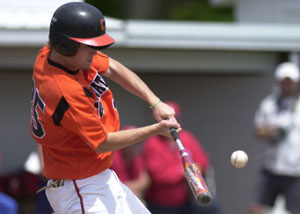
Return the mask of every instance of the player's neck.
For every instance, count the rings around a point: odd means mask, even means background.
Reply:
[[[66,56],[63,55],[59,53],[53,49],[52,50],[50,54],[51,59],[53,60],[57,63],[62,65],[67,68],[71,70],[77,70],[79,69],[75,66],[74,66],[72,57]]]

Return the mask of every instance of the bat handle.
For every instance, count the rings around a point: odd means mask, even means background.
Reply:
[[[175,128],[171,127],[173,128],[170,128],[170,132],[172,136],[175,141],[180,138],[179,137],[179,136]]]
[[[177,132],[176,129],[172,127],[171,129],[170,127],[170,132],[178,147],[181,152],[182,150],[183,152],[184,148]]]

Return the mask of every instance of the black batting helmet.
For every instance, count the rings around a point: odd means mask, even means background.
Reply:
[[[105,21],[103,14],[95,7],[87,3],[81,2],[71,2],[63,5],[56,9],[51,20],[49,36],[50,45],[58,52],[64,55],[68,56],[72,56],[76,54],[78,49],[78,43],[82,43],[98,50],[106,48],[114,43],[114,39],[109,36],[106,32]]]

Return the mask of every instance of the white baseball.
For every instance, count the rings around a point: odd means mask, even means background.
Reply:
[[[245,167],[248,161],[248,156],[245,152],[241,150],[236,150],[238,151],[233,152],[231,156],[231,162],[233,166],[237,168],[241,168]]]

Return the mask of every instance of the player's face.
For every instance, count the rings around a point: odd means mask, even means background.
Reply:
[[[78,69],[87,70],[89,69],[92,63],[92,61],[95,54],[96,56],[97,51],[94,49],[86,45],[80,44],[79,45],[78,51],[77,53],[73,58],[74,61],[73,62],[76,66]]]

